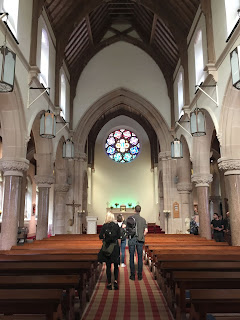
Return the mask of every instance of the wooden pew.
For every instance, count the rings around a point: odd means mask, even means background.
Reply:
[[[175,288],[171,288],[175,291],[176,313],[176,320],[183,319],[186,313],[185,311],[186,305],[186,290],[193,289],[234,289],[232,288],[240,289],[240,272],[235,272],[223,270],[224,271],[205,271],[173,271],[172,276],[172,283],[169,283],[169,287],[175,285]]]
[[[191,305],[190,314],[190,320],[201,320],[206,319],[206,313],[240,313],[240,289],[191,289],[190,292]]]
[[[45,314],[47,319],[48,320],[58,320],[63,319],[61,309],[62,289],[47,289],[49,290],[42,289],[13,289],[15,290],[7,289],[0,289],[0,314],[10,315],[15,314]]]
[[[4,276],[0,275],[0,290],[5,289],[13,289],[40,289],[43,290],[44,288],[47,293],[49,289],[57,289],[66,290],[66,294],[64,295],[65,299],[62,299],[62,306],[65,310],[65,312],[68,316],[68,319],[75,319],[74,310],[73,305],[75,297],[75,290],[79,290],[81,284],[81,280],[79,275],[18,275]]]

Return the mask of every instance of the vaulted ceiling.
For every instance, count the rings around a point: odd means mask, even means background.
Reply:
[[[187,45],[186,39],[201,0],[88,0],[45,0],[45,8],[57,39],[57,60],[60,65],[64,58],[71,76],[71,84],[76,86],[78,80],[84,67],[95,54],[105,47],[120,40],[128,42],[139,47],[149,54],[155,61],[161,69],[167,82],[172,79],[173,73],[176,67],[178,60],[183,58],[186,53]]]

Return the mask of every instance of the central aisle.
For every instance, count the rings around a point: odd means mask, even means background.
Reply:
[[[139,281],[137,279],[133,281],[129,279],[129,267],[128,264],[125,268],[119,267],[119,290],[106,290],[106,277],[105,266],[104,266],[98,282],[97,283],[92,298],[85,311],[82,320],[116,320],[114,319],[123,320],[131,319],[162,320],[171,320],[173,319],[162,294],[148,267],[144,264],[143,271],[143,280]],[[128,249],[126,249],[126,260],[129,265],[129,256]]]

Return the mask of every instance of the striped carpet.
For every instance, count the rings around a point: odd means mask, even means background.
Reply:
[[[119,290],[114,290],[110,291],[106,289],[106,275],[105,264],[104,266],[91,299],[81,320],[111,320],[120,319],[124,320],[133,319],[150,320],[154,319],[163,320],[172,320],[173,318],[169,310],[162,294],[148,267],[144,264],[143,271],[143,280],[138,281],[136,276],[136,281],[129,280],[129,268],[128,264],[125,268],[119,267]],[[126,248],[126,261],[129,262],[129,254]]]

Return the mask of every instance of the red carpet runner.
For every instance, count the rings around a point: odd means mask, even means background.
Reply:
[[[106,276],[105,267],[104,267],[97,284],[91,300],[87,307],[81,320],[116,320],[114,319],[123,320],[133,319],[150,320],[173,320],[171,313],[168,308],[162,294],[148,267],[144,265],[143,272],[143,280],[139,281],[137,279],[134,281],[129,280],[129,268],[128,264],[125,268],[119,267],[119,290],[114,290],[110,291],[106,289]],[[126,261],[129,262],[129,257],[128,250],[126,250]]]

